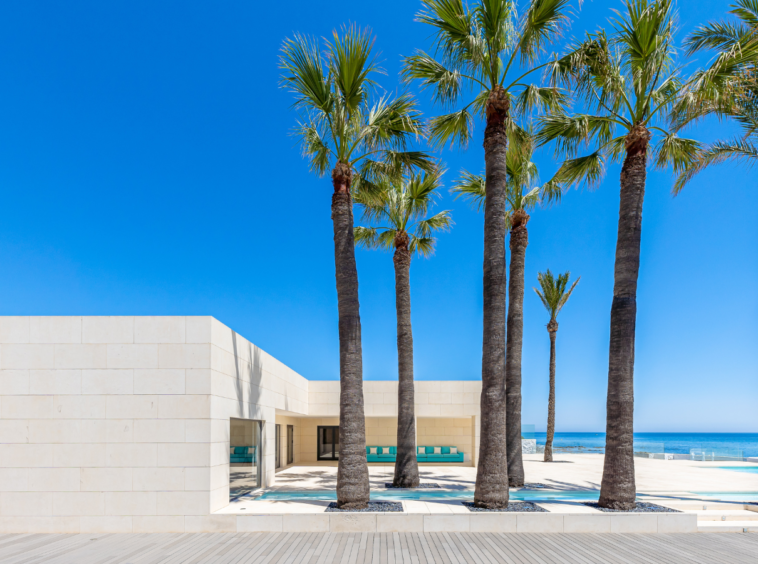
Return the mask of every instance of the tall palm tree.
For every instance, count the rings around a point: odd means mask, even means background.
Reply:
[[[731,139],[717,141],[702,148],[697,157],[678,177],[673,189],[676,194],[701,171],[710,166],[736,160],[752,165],[758,163],[758,30],[758,2],[754,0],[737,0],[731,7],[730,14],[736,16],[737,22],[713,22],[702,26],[693,33],[686,42],[689,54],[713,49],[716,55],[707,68],[696,73],[690,85],[681,96],[674,113],[678,126],[683,127],[709,114],[734,120],[742,130],[740,135]]]
[[[413,361],[413,341],[411,319],[410,274],[411,259],[413,255],[429,256],[434,253],[435,232],[450,229],[452,222],[449,210],[429,215],[430,208],[440,186],[441,170],[421,175],[411,175],[404,179],[380,182],[381,192],[364,193],[359,189],[355,195],[355,201],[363,207],[363,219],[368,225],[355,227],[355,243],[370,249],[394,249],[394,258],[397,323],[398,372],[399,377],[398,400],[397,452],[393,483],[395,487],[418,487],[419,477],[416,448],[415,403]]]
[[[557,78],[571,78],[576,91],[584,97],[593,114],[556,114],[543,117],[538,138],[541,143],[556,142],[557,151],[570,157],[559,168],[558,178],[568,184],[584,181],[591,185],[597,184],[602,177],[606,160],[623,160],[620,178],[620,206],[614,276],[614,290],[611,310],[607,412],[606,452],[599,504],[603,507],[626,510],[635,507],[636,493],[633,452],[633,387],[637,281],[639,273],[642,209],[649,154],[657,168],[670,166],[679,174],[693,159],[700,147],[696,141],[681,138],[667,128],[666,116],[683,87],[673,63],[674,47],[673,0],[625,0],[625,10],[616,12],[610,36],[603,31],[587,35],[586,40],[557,62],[553,70]],[[579,148],[587,144],[594,145],[596,149],[588,155],[574,158]],[[661,138],[654,147],[650,146],[654,131]]]
[[[547,325],[550,341],[549,389],[548,417],[546,443],[544,453],[544,462],[553,462],[552,451],[552,445],[554,437],[555,427],[555,349],[556,335],[558,328],[557,316],[568,300],[580,279],[579,277],[566,292],[566,290],[570,276],[569,272],[558,275],[557,280],[549,269],[544,273],[538,273],[538,281],[542,291],[533,288],[550,315],[550,320]]]
[[[301,35],[284,41],[280,62],[283,86],[294,92],[296,108],[301,112],[302,120],[296,130],[304,155],[310,162],[311,171],[322,177],[331,167],[333,192],[331,208],[334,231],[335,260],[339,318],[340,366],[340,450],[337,487],[337,506],[347,509],[365,508],[369,499],[369,486],[365,447],[365,427],[362,370],[361,329],[353,225],[351,186],[358,178],[368,190],[377,174],[392,172],[411,165],[429,168],[433,163],[425,153],[405,151],[407,142],[422,132],[421,116],[413,99],[407,95],[371,100],[375,74],[379,71],[371,53],[373,40],[367,32],[353,26],[333,33],[333,40],[325,43],[323,51],[317,40]]]
[[[404,77],[408,80],[416,80],[432,90],[435,101],[451,106],[460,104],[459,110],[430,120],[430,140],[436,147],[456,143],[465,146],[472,136],[474,117],[484,118],[485,196],[483,287],[483,338],[481,414],[481,438],[474,503],[483,508],[502,508],[508,505],[508,487],[505,422],[505,303],[506,285],[504,240],[505,235],[507,130],[512,118],[531,112],[536,106],[552,111],[564,100],[558,88],[528,85],[529,77],[547,65],[537,65],[538,57],[568,22],[567,11],[569,0],[531,0],[522,18],[518,20],[515,0],[476,0],[470,7],[460,0],[422,0],[423,8],[417,19],[434,29],[435,55],[420,51],[405,59]]]
[[[508,299],[506,353],[506,421],[508,478],[510,487],[523,487],[525,479],[522,454],[521,425],[521,364],[523,337],[523,309],[525,256],[528,239],[527,223],[530,218],[528,211],[542,201],[546,203],[560,198],[562,188],[554,179],[540,187],[534,187],[538,174],[537,166],[532,162],[533,150],[532,135],[522,130],[512,135],[513,139],[506,156],[507,181],[505,227],[510,233],[510,247],[511,251]],[[479,207],[485,203],[484,178],[465,172],[453,191],[473,199]]]

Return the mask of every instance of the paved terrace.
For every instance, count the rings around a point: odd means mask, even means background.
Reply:
[[[502,564],[628,564],[645,563],[688,564],[692,563],[735,564],[758,562],[758,535],[691,534],[687,535],[540,534],[434,533],[285,533],[184,534],[160,534],[0,535],[0,560],[5,564],[123,563],[138,564],[174,563],[255,564],[325,564],[329,563],[414,564]]]

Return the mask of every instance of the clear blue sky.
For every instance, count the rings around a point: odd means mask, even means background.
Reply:
[[[0,315],[213,315],[310,379],[338,379],[338,343],[329,180],[311,176],[289,133],[295,122],[290,94],[278,88],[277,56],[282,40],[296,31],[323,36],[347,21],[373,27],[386,74],[382,83],[389,91],[398,88],[399,57],[428,44],[429,31],[413,21],[420,4],[413,0],[304,2],[91,1],[13,1],[0,4],[0,267]],[[758,323],[758,199],[754,171],[724,165],[698,177],[679,198],[670,197],[671,174],[651,172],[645,200],[636,351],[636,431],[758,431]],[[570,191],[559,206],[532,213],[526,272],[527,289],[535,284],[538,270],[570,271],[583,279],[561,316],[558,337],[558,431],[604,431],[609,322],[618,206],[618,166],[611,166],[600,189]],[[445,193],[440,209],[452,209],[456,228],[440,237],[436,257],[415,261],[411,270],[416,374],[419,380],[481,378],[482,216]],[[389,254],[358,251],[365,379],[397,378],[392,260]],[[524,422],[545,428],[548,354],[547,316],[530,289],[526,294],[523,370]],[[681,2],[680,27],[683,35],[700,22],[725,13],[728,1]],[[443,151],[450,182],[461,168],[482,169],[481,125],[468,151]],[[620,1],[586,1],[569,37],[602,24]],[[696,131],[700,139],[713,139],[727,129],[710,122]],[[536,157],[546,176],[556,168],[547,150]],[[421,96],[428,116],[436,110]]]

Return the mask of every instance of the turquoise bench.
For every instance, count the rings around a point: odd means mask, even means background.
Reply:
[[[396,447],[392,446],[391,447],[383,446],[366,446],[367,462],[395,462],[397,452]],[[370,454],[370,448],[377,448],[377,454]]]
[[[451,463],[464,462],[464,454],[459,450],[457,454],[450,454],[451,446],[441,447],[441,454],[434,454],[434,447],[417,447],[418,452],[417,457],[418,462],[430,462]],[[389,447],[373,446],[366,446],[367,462],[395,462],[396,458],[397,450],[394,446]],[[375,447],[377,450],[376,454],[371,454],[370,449]]]
[[[464,462],[464,456],[463,452],[459,450],[456,454],[450,454],[451,447],[449,446],[436,447],[441,449],[441,454],[434,454],[434,447],[427,446],[422,448],[421,446],[416,448],[418,449],[417,458],[418,462],[432,462],[453,463]]]
[[[256,446],[248,447],[238,447],[230,447],[230,463],[252,463],[256,453]]]

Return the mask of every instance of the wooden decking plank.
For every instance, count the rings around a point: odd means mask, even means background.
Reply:
[[[276,533],[244,533],[245,540],[240,549],[235,552],[232,561],[235,564],[241,564],[253,562],[258,558],[258,554],[262,552],[269,541]],[[213,558],[206,557],[205,562],[213,562]]]
[[[502,533],[493,535],[497,539],[519,564],[525,563],[532,564],[546,564],[538,556],[531,554],[527,551],[525,552],[524,548],[521,543],[516,542],[516,538],[522,533],[512,534],[514,533]]]
[[[552,546],[554,550],[562,551],[570,561],[579,564],[606,564],[608,560],[590,558],[590,556],[582,546],[570,540],[575,534],[564,534],[555,535],[545,535],[544,541]]]

